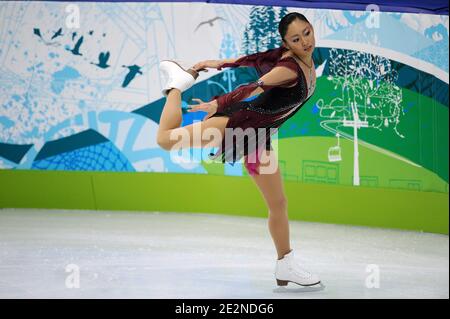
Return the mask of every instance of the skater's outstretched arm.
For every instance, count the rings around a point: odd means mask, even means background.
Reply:
[[[280,60],[276,66],[272,70],[261,77],[258,81],[242,86],[235,90],[229,93],[216,98],[218,106],[217,109],[218,112],[224,112],[226,108],[237,102],[241,101],[253,95],[274,87],[286,87],[294,85],[297,81],[298,76],[297,71],[298,69],[296,63],[290,60]]]
[[[234,58],[218,60],[207,60],[199,62],[192,67],[196,70],[200,70],[205,69],[212,68],[220,70],[224,64],[233,64],[237,61],[243,57],[238,57],[240,58]]]
[[[226,67],[232,67],[232,68],[244,66],[249,67],[254,67],[260,77],[269,72],[277,63],[281,58],[281,57],[286,50],[283,46],[278,48],[272,49],[263,52],[259,52],[241,57],[237,59],[231,59],[221,65],[218,69],[219,70]]]
[[[227,107],[231,106],[232,104],[243,100],[253,95],[260,93],[265,90],[276,86],[285,87],[293,85],[297,82],[298,75],[296,70],[298,70],[296,63],[290,60],[280,60],[278,64],[269,72],[261,77],[258,81],[242,86],[235,90],[227,94],[218,97],[208,102],[204,102],[199,100],[200,104],[191,106],[190,112],[201,111],[205,111],[209,114],[205,119],[217,112],[225,112]]]
[[[286,49],[279,47],[280,48],[270,49],[263,52],[259,52],[247,55],[242,56],[237,58],[233,58],[218,60],[208,60],[202,61],[196,64],[193,68],[197,70],[205,69],[210,68],[214,68],[220,70],[225,67],[241,67],[239,66],[253,67],[255,68],[259,76],[261,76],[271,70],[280,58],[282,54]]]

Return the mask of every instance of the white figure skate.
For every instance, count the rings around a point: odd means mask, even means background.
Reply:
[[[285,255],[281,260],[277,260],[275,272],[275,276],[278,286],[287,286],[289,282],[295,283],[302,286],[312,286],[320,283],[319,278],[302,268],[295,262],[294,257],[294,252],[292,251]]]
[[[160,70],[167,79],[167,81],[162,90],[162,94],[167,97],[169,91],[174,88],[178,89],[182,92],[188,89],[193,85],[199,74],[196,70],[192,69],[186,70],[180,65],[176,62],[171,60],[164,60],[160,62]]]

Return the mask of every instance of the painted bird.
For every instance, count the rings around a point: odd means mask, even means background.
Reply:
[[[77,43],[76,43],[74,48],[70,50],[71,49],[67,49],[67,50],[72,52],[75,55],[81,55],[79,56],[83,55],[79,52],[80,47],[83,42],[83,36],[82,36],[78,39]]]
[[[97,64],[96,64],[92,62],[90,63],[93,64],[101,68],[105,69],[109,67],[110,65],[107,64],[107,62],[110,56],[110,52],[108,51],[106,52],[100,52],[98,59],[99,59],[99,63]]]
[[[39,28],[34,28],[33,31],[34,34],[40,38],[45,45],[50,46],[58,46],[61,44],[57,42],[47,42],[42,35]]]
[[[205,24],[209,24],[212,28],[213,24],[213,22],[217,20],[222,20],[227,21],[224,18],[220,17],[215,17],[215,18],[202,22],[197,26],[194,32],[198,30],[201,26]]]
[[[128,66],[122,65],[122,67],[125,67],[129,69],[129,73],[126,75],[122,85],[122,87],[126,87],[135,77],[138,73],[142,75],[143,74],[140,70],[140,67],[136,65]]]
[[[42,39],[44,38],[42,36],[39,28],[34,28],[33,31],[33,33]]]
[[[59,29],[59,30],[55,32],[53,36],[51,37],[51,41],[52,40],[60,36],[62,36],[62,28]]]

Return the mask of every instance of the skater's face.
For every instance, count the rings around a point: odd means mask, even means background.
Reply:
[[[311,25],[307,22],[303,21],[299,19],[294,19],[289,25],[285,36],[283,40],[285,46],[294,53],[300,57],[305,56],[303,57],[311,56],[315,47],[315,42],[314,31]]]

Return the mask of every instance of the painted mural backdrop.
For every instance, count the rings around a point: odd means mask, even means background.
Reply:
[[[288,12],[299,11],[306,15],[315,28],[317,43],[314,58],[318,76],[316,93],[298,113],[283,125],[273,140],[284,178],[291,181],[448,192],[448,77],[449,16],[311,9],[194,3],[95,3],[1,2],[0,10],[0,169],[11,169],[160,172],[247,176],[241,162],[231,165],[208,161],[207,155],[212,149],[192,149],[189,154],[195,161],[172,160],[177,156],[158,147],[155,138],[163,103],[158,65],[160,60],[171,58],[191,65],[203,59],[226,59],[278,47],[277,20]],[[203,73],[192,88],[183,94],[183,126],[201,120],[205,114],[184,112],[192,98],[210,99],[256,79],[256,73],[250,67]]]

